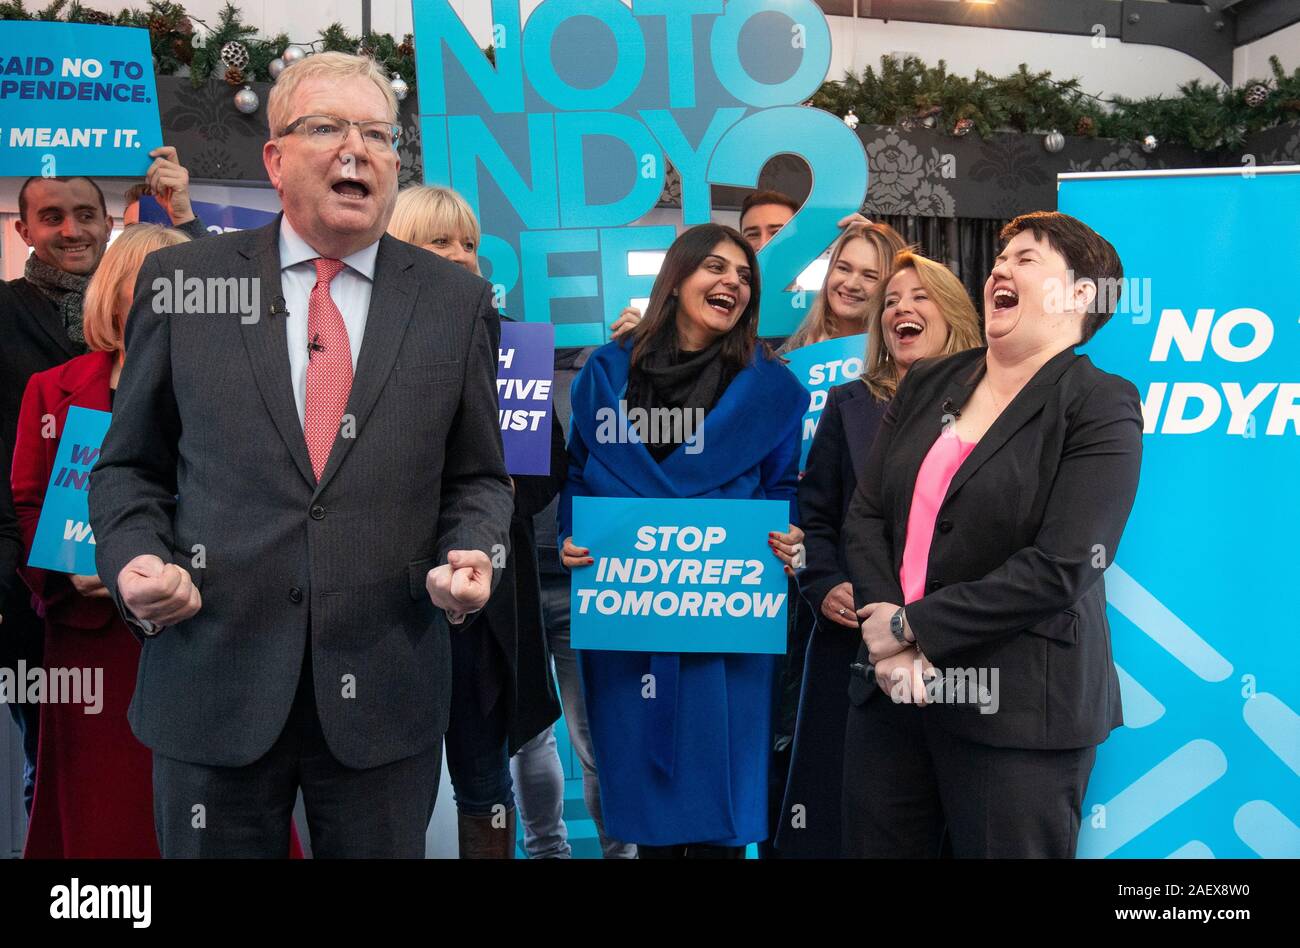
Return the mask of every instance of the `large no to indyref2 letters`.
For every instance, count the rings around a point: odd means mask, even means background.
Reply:
[[[718,0],[636,0],[630,9],[616,0],[544,0],[522,27],[519,0],[492,2],[494,64],[488,61],[465,25],[445,0],[414,6],[420,90],[420,121],[425,181],[453,186],[474,206],[484,227],[481,251],[487,274],[506,297],[505,311],[527,322],[554,322],[557,346],[598,345],[629,301],[648,296],[654,273],[629,272],[629,252],[665,250],[677,234],[674,225],[631,226],[657,206],[670,162],[680,177],[683,226],[710,221],[712,185],[754,187],[764,163],[778,154],[798,154],[812,169],[813,189],[799,213],[758,256],[763,285],[760,334],[788,335],[804,315],[805,295],[781,291],[836,238],[838,219],[859,208],[867,189],[867,159],[856,134],[828,112],[801,106],[826,77],[832,48],[825,18],[813,0]]]

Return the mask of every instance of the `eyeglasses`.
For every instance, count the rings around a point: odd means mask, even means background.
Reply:
[[[400,142],[402,130],[400,126],[379,120],[353,121],[338,116],[314,114],[300,117],[288,125],[281,133],[281,137],[294,133],[302,133],[313,145],[326,146],[337,146],[343,142],[352,126],[356,126],[366,147],[373,151],[395,150]]]

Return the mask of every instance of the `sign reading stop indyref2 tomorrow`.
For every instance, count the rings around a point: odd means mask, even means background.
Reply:
[[[867,160],[857,136],[832,114],[801,105],[826,78],[832,48],[825,16],[812,0],[634,0],[630,8],[617,0],[543,0],[523,24],[519,0],[494,0],[491,6],[495,66],[446,0],[414,4],[423,164],[426,182],[452,186],[473,205],[484,227],[480,251],[485,270],[504,298],[504,310],[526,322],[554,322],[557,346],[601,344],[623,306],[649,295],[654,275],[629,273],[629,252],[666,250],[678,232],[674,226],[635,226],[661,196],[669,161],[680,176],[683,227],[711,220],[711,185],[754,187],[764,163],[778,154],[798,154],[812,169],[813,188],[803,208],[758,255],[763,287],[759,334],[777,337],[791,332],[805,315],[806,294],[782,291],[836,238],[836,221],[859,208],[867,189]]]
[[[0,176],[143,175],[151,163],[148,152],[162,143],[149,36],[147,30],[80,24],[17,21],[0,23]]]
[[[573,536],[591,551],[594,564],[572,570],[571,625],[573,648],[638,651],[785,654],[788,582],[781,563],[767,547],[767,531],[786,527],[789,516],[789,502],[767,500],[603,498],[578,496],[573,499]]]

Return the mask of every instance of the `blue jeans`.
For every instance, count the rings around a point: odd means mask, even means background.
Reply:
[[[498,700],[486,716],[480,708],[478,682],[477,637],[490,634],[485,625],[471,625],[467,627],[452,627],[452,692],[449,722],[445,738],[445,754],[457,810],[467,815],[480,816],[493,815],[496,806],[513,809],[514,801],[507,742],[508,724],[504,701]]]
[[[511,760],[511,770],[514,782],[518,788],[517,801],[520,823],[524,830],[524,847],[529,859],[571,858],[572,850],[567,840],[567,827],[563,819],[565,779],[557,748],[554,725],[550,725],[518,750]]]
[[[601,815],[599,786],[576,654],[570,646],[570,576],[559,562],[557,550],[549,547],[538,547],[543,614],[570,739],[582,766],[584,802],[596,826],[604,858],[636,858],[636,846],[609,837],[605,834]],[[530,835],[539,840],[554,839],[565,832],[562,822],[563,774],[553,739],[549,743],[533,741],[519,752],[517,759],[534,744],[538,744],[515,769],[519,780],[520,797],[525,800],[520,809],[527,839]],[[541,801],[554,798],[557,775],[559,782],[560,807],[545,807]],[[536,814],[536,825],[530,826],[530,810]],[[535,759],[543,754],[550,755],[543,762]]]

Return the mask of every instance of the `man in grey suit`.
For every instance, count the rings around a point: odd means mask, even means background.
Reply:
[[[495,373],[499,328],[487,283],[450,262],[384,235],[397,193],[397,105],[387,81],[369,59],[328,52],[286,68],[270,95],[264,161],[285,213],[269,226],[151,254],[140,272],[126,334],[127,358],[89,499],[100,575],[144,643],[130,719],[135,735],[154,751],[155,821],[163,856],[284,856],[289,850],[292,807],[301,788],[316,856],[421,856],[437,787],[451,690],[449,627],[485,605],[507,544],[512,502],[497,422]]]

